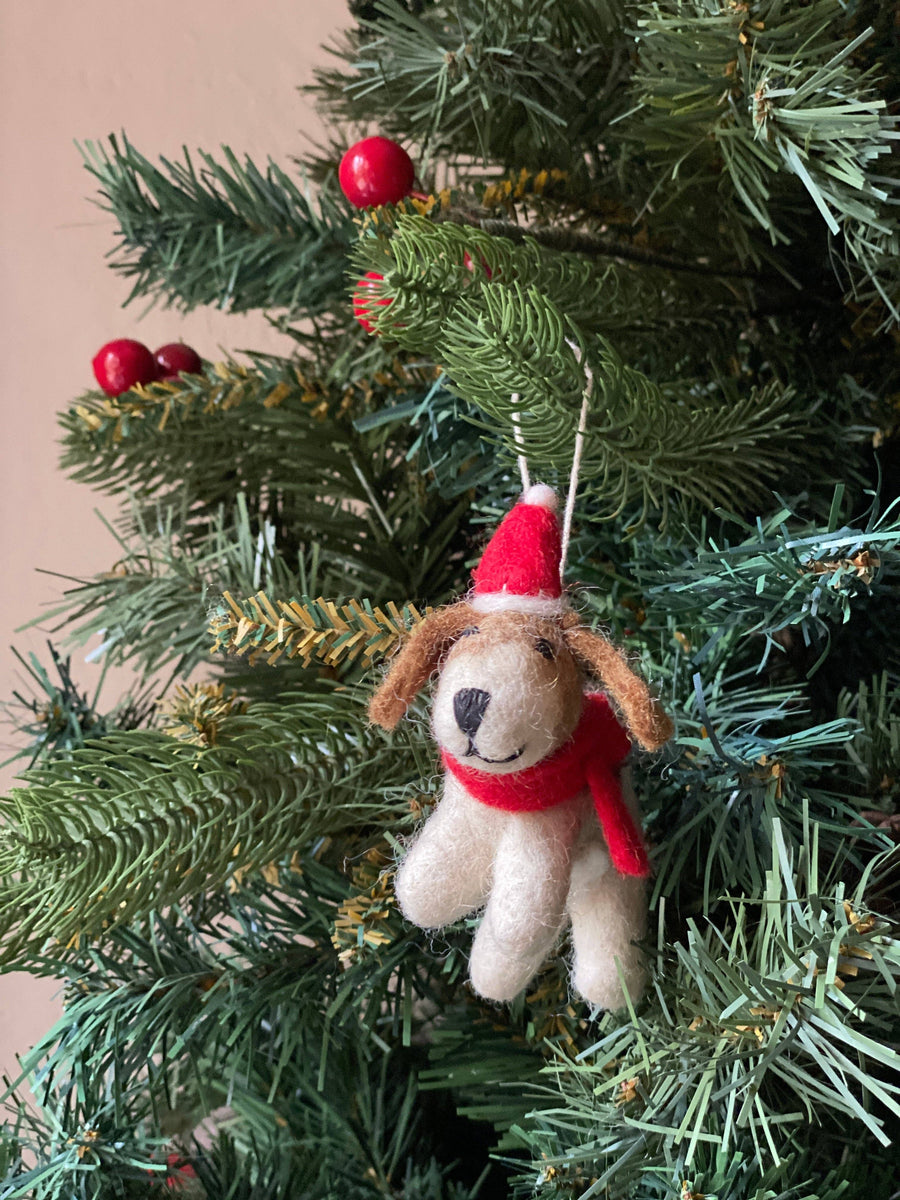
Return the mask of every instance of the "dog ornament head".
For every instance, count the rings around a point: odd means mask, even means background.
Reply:
[[[469,597],[431,614],[413,630],[369,704],[370,718],[385,729],[393,729],[435,671],[441,670],[432,708],[432,726],[440,748],[486,772],[497,774],[522,770],[552,753],[573,733],[581,713],[584,675],[599,678],[634,740],[646,749],[656,749],[671,737],[672,724],[618,649],[601,634],[582,627],[563,592],[559,571],[561,552],[557,496],[551,488],[540,484],[532,486],[502,521],[473,573],[474,587]]]

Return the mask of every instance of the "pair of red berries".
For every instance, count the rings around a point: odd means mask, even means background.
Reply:
[[[92,360],[94,375],[100,387],[110,396],[117,396],[138,385],[175,378],[182,373],[196,374],[202,371],[202,361],[196,351],[184,343],[172,343],[162,346],[153,353],[144,344],[132,339],[117,339],[103,345]]]
[[[373,136],[357,142],[346,151],[339,165],[338,176],[341,189],[349,201],[358,208],[396,203],[411,193],[415,175],[415,170],[411,158],[400,145],[387,137]],[[384,306],[390,304],[390,299],[374,297],[371,292],[384,277],[370,270],[357,284],[353,298],[354,316],[367,332],[374,332],[374,327],[369,319],[370,305]]]

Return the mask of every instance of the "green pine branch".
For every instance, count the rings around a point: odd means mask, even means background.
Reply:
[[[617,274],[611,267],[598,276],[593,266],[572,256],[551,254],[534,243],[519,247],[479,232],[446,225],[430,226],[425,218],[400,216],[386,237],[362,239],[356,261],[385,275],[376,292],[388,304],[371,308],[379,335],[397,340],[405,349],[429,355],[445,367],[457,392],[475,409],[471,420],[511,457],[522,450],[534,471],[565,470],[573,456],[578,415],[589,369],[593,377],[581,472],[582,486],[615,516],[634,503],[642,520],[654,509],[664,523],[673,500],[684,499],[711,506],[733,500],[749,503],[800,453],[798,421],[790,412],[792,393],[776,384],[745,391],[723,384],[720,390],[688,381],[660,384],[623,360],[613,343],[593,331],[618,324]],[[469,267],[464,257],[484,259],[480,270]],[[640,283],[630,289],[632,303],[640,292]],[[623,291],[633,276],[623,274]]]
[[[400,493],[386,501],[386,529],[365,521],[359,510],[310,505],[304,517],[313,540],[308,544],[282,540],[272,522],[252,518],[246,499],[239,494],[230,514],[221,510],[198,531],[187,518],[168,509],[152,515],[133,505],[128,535],[109,528],[121,551],[114,568],[66,588],[63,599],[31,623],[65,632],[67,643],[84,646],[97,636],[102,640],[90,653],[110,664],[132,663],[145,679],[164,668],[184,679],[200,662],[209,662],[221,638],[214,643],[208,632],[213,613],[228,614],[222,596],[264,593],[287,597],[330,591],[339,597],[338,606],[355,604],[353,593],[370,585],[374,606],[391,605],[390,594],[452,595],[461,587],[464,576],[463,550],[468,543],[468,497],[457,500],[449,510],[438,493],[423,494],[418,505]],[[223,637],[242,653],[263,640],[271,654],[289,631],[284,648],[301,650],[301,661],[309,657],[302,648],[304,620],[292,610],[263,628],[258,613],[248,612],[250,625],[235,616],[232,629],[222,625]],[[363,648],[370,654],[385,649],[398,632],[384,627],[352,654],[347,640],[357,636],[340,629],[323,610],[312,621],[323,619],[329,623],[323,635],[345,666],[353,666]],[[415,549],[415,559],[403,559],[400,546]]]
[[[545,1100],[533,1114],[535,1133],[525,1124],[516,1131],[539,1152],[533,1168],[564,1185],[588,1177],[626,1193],[648,1177],[668,1178],[676,1154],[686,1178],[715,1146],[725,1154],[752,1153],[761,1174],[809,1143],[811,1127],[822,1126],[823,1134],[817,1176],[820,1181],[840,1157],[840,1139],[857,1135],[875,1155],[888,1143],[888,1127],[900,1112],[900,1056],[891,1043],[897,1032],[895,993],[900,974],[900,959],[890,925],[863,912],[864,881],[853,894],[824,890],[819,876],[814,831],[796,855],[788,849],[776,820],[769,868],[759,891],[729,898],[726,922],[690,922],[669,953],[662,952],[653,989],[658,1002],[622,1023],[606,1016],[597,1041],[574,1062],[562,1058],[548,1069],[561,1091],[556,1103]]]
[[[564,348],[567,335],[579,340],[577,329],[535,291],[525,294],[518,288],[493,291],[482,315],[461,309],[445,327],[443,360],[456,388],[485,415],[476,422],[494,436],[511,456],[519,443],[534,471],[553,469],[562,473],[573,455],[581,398],[589,395],[580,477],[580,488],[615,518],[633,505],[637,526],[653,512],[664,527],[672,506],[684,500],[711,507],[729,500],[750,505],[799,453],[797,420],[790,412],[791,392],[775,385],[740,396],[690,385],[662,386],[626,363],[614,347],[603,339],[585,339],[580,354]]]
[[[360,700],[355,694],[335,692],[327,698],[283,698],[280,704],[257,703],[222,722],[216,745],[201,750],[158,732],[121,732],[23,776],[28,786],[14,788],[0,803],[0,961],[25,963],[47,943],[69,948],[102,935],[104,928],[217,886],[240,871],[261,866],[288,853],[304,840],[357,825],[374,826],[397,818],[396,799],[418,774],[415,759],[396,741],[392,748],[366,732],[360,718]]]
[[[298,587],[298,574],[275,548],[274,529],[264,521],[261,529],[251,518],[245,499],[239,495],[229,522],[221,512],[210,522],[205,538],[188,537],[184,517],[179,518],[171,509],[160,512],[152,525],[138,509],[132,509],[134,532],[130,538],[109,528],[122,553],[112,569],[88,580],[78,581],[65,591],[63,600],[32,623],[55,621],[54,631],[65,630],[68,643],[84,645],[99,635],[101,643],[92,653],[110,664],[132,663],[145,679],[164,668],[183,678],[209,656],[208,611],[224,589],[251,590],[263,582],[289,591]]]
[[[653,198],[689,206],[717,194],[721,220],[711,223],[739,247],[741,223],[751,231],[743,253],[751,253],[755,230],[763,231],[780,250],[788,271],[793,257],[789,244],[802,233],[808,255],[808,235],[802,225],[815,212],[832,236],[844,235],[836,248],[849,260],[852,292],[863,299],[880,298],[892,319],[897,320],[896,255],[897,223],[893,213],[897,189],[894,144],[900,133],[879,88],[879,71],[860,61],[859,52],[874,30],[849,31],[846,6],[834,0],[792,7],[772,1],[712,9],[702,2],[637,4],[639,34],[634,89],[641,102],[619,133],[647,152],[657,169]],[[809,266],[797,258],[795,268],[805,277]],[[803,194],[811,207],[804,213]]]
[[[323,598],[279,599],[273,603],[262,590],[255,595],[238,602],[227,592],[211,620],[210,629],[217,651],[227,651],[247,656],[251,664],[263,656],[272,665],[284,655],[290,658],[300,657],[305,666],[314,660],[343,669],[361,659],[364,665],[394,648],[399,640],[431,610],[419,613],[413,604],[400,609],[391,601],[385,605],[386,612],[364,599],[338,604]]]
[[[615,0],[572,0],[564,5],[536,0],[513,6],[495,6],[467,0],[429,5],[414,15],[396,0],[375,0],[372,20],[337,44],[335,54],[345,61],[339,68],[318,71],[312,88],[319,108],[338,121],[361,123],[376,120],[382,132],[423,144],[427,157],[470,157],[517,166],[576,166],[586,151],[594,152],[608,125],[625,108],[622,84],[630,70],[628,38],[621,24],[623,5]]]
[[[197,1106],[206,1112],[217,1107],[217,1095],[203,1094],[201,1081],[214,1076],[217,1089],[253,1085],[263,1094],[290,1093],[290,1077],[299,1069],[320,1077],[332,1050],[353,1041],[370,1053],[412,1043],[422,1026],[424,1006],[446,1005],[463,983],[465,958],[460,945],[447,951],[456,960],[422,964],[415,931],[405,928],[394,904],[392,938],[355,953],[334,933],[341,914],[354,906],[354,881],[347,878],[346,856],[359,857],[360,837],[352,829],[333,839],[319,839],[251,876],[237,870],[226,891],[198,896],[190,905],[107,931],[103,946],[89,946],[76,955],[52,947],[40,967],[63,973],[69,980],[66,1016],[27,1056],[22,1071],[36,1089],[73,1074],[115,1072],[117,1090],[137,1118],[149,1099],[161,1104],[177,1090],[194,1087]],[[267,1052],[267,1030],[277,1025],[281,1052],[274,1060]],[[126,1053],[117,1051],[117,1031],[124,1026],[132,1030]],[[165,1030],[181,1028],[179,1038],[166,1041]]]
[[[319,587],[327,595],[369,593],[377,601],[395,596],[443,596],[460,580],[460,557],[466,543],[469,494],[458,495],[451,506],[421,479],[429,464],[419,462],[415,448],[423,445],[422,433],[402,423],[390,429],[379,421],[361,421],[378,407],[410,401],[425,414],[443,399],[432,368],[395,365],[375,378],[341,386],[320,379],[287,362],[261,362],[252,370],[228,363],[172,386],[158,385],[111,400],[91,394],[64,415],[64,464],[74,477],[113,492],[132,491],[139,500],[123,537],[146,542],[161,519],[157,509],[171,504],[179,513],[175,554],[200,558],[223,554],[223,510],[232,511],[242,493],[253,521],[270,528],[282,560],[295,562],[317,545],[329,547]],[[241,581],[225,576],[220,589],[247,594],[261,586],[250,575]],[[279,591],[308,591],[294,584]],[[232,537],[244,538],[238,521]]]
[[[376,239],[364,237],[353,252],[360,271],[373,270],[386,275],[386,282],[371,294],[390,298],[390,307],[372,306],[368,315],[381,333],[421,354],[422,347],[439,345],[441,328],[459,301],[489,293],[496,284],[518,285],[524,290],[535,289],[559,307],[584,331],[624,339],[642,357],[649,349],[641,340],[665,338],[671,354],[681,356],[693,343],[703,347],[708,355],[725,352],[723,322],[745,321],[752,295],[734,283],[672,275],[671,267],[635,266],[603,260],[544,244],[554,230],[535,238],[513,226],[511,238],[467,222],[465,213],[455,214],[452,209],[447,215],[437,210],[431,217],[405,212],[382,218],[369,229],[379,235]]]
[[[859,732],[846,749],[848,758],[860,777],[863,790],[870,798],[873,808],[866,816],[875,823],[880,819],[890,826],[900,779],[900,688],[885,670],[870,679],[861,681],[854,690],[846,689],[839,698],[837,708],[839,715],[859,723]]]
[[[22,1068],[42,1106],[46,1128],[36,1125],[29,1147],[44,1169],[28,1179],[36,1196],[50,1196],[73,1169],[74,1153],[55,1159],[48,1151],[55,1121],[107,1179],[121,1178],[127,1164],[149,1160],[161,1172],[167,1157],[153,1154],[155,1130],[178,1130],[177,1142],[201,1179],[217,1180],[218,1163],[207,1134],[194,1145],[189,1134],[227,1102],[237,1155],[232,1152],[230,1186],[274,1161],[313,1196],[340,1179],[341,1195],[370,1195],[361,1161],[376,1164],[372,1195],[390,1195],[390,1180],[401,1175],[412,1190],[428,1181],[427,1197],[469,1195],[450,1185],[456,1156],[433,1113],[449,1116],[445,1100],[418,1096],[417,1069],[423,1052],[402,1050],[422,1024],[420,1005],[444,1004],[461,977],[440,964],[423,974],[415,938],[400,938],[377,964],[348,965],[330,938],[335,911],[349,886],[340,862],[355,843],[352,833],[348,844],[316,841],[311,852],[295,852],[279,873],[273,866],[254,881],[136,926],[111,929],[105,949],[93,948],[53,964],[69,978],[65,1016],[28,1055]],[[265,1146],[265,1164],[254,1163],[254,1143]],[[279,1054],[268,1053],[273,1030],[277,1030]],[[131,1031],[123,1054],[118,1031]],[[131,1133],[121,1136],[124,1119],[131,1120]]]
[[[154,494],[157,499],[169,489],[211,506],[241,490],[253,493],[272,488],[282,491],[307,487],[304,477],[318,465],[320,477],[342,472],[353,441],[352,422],[396,396],[425,397],[434,384],[433,372],[397,364],[373,378],[349,383],[329,382],[304,365],[282,359],[257,357],[250,368],[231,361],[214,364],[203,373],[141,387],[113,399],[94,391],[85,394],[59,417],[63,431],[61,465],[75,479],[113,494],[129,491]]]
[[[14,690],[12,701],[0,703],[16,732],[15,741],[25,740],[27,744],[13,755],[4,765],[22,758],[28,758],[30,767],[41,761],[67,755],[72,749],[83,747],[87,740],[105,736],[110,730],[140,728],[151,721],[155,705],[149,691],[137,696],[126,696],[105,713],[98,708],[102,679],[90,697],[77,684],[72,674],[70,657],[63,658],[51,641],[47,647],[53,674],[33,652],[26,658],[14,648],[12,652],[26,672],[32,696]]]
[[[698,661],[712,652],[718,638],[735,629],[746,639],[761,636],[764,663],[772,651],[784,648],[776,636],[789,629],[791,638],[812,645],[827,636],[830,628],[850,621],[856,604],[882,589],[890,591],[900,566],[900,512],[895,505],[864,528],[837,524],[844,489],[839,487],[834,496],[831,520],[825,529],[817,523],[799,521],[787,506],[752,525],[739,518],[730,518],[743,538],[730,536],[702,537],[679,545],[659,543],[653,547],[652,559],[636,563],[633,574],[643,590],[646,618],[678,629],[698,647]]]
[[[223,163],[201,151],[198,165],[185,149],[184,162],[165,160],[157,168],[124,138],[111,137],[108,144],[85,143],[85,165],[100,185],[100,205],[116,218],[119,242],[111,257],[112,268],[133,282],[129,300],[151,296],[186,311],[209,304],[231,312],[265,309],[284,310],[292,319],[318,314],[329,308],[342,285],[346,251],[354,235],[353,217],[346,203],[322,192],[314,202],[306,189],[270,160],[264,172],[247,158],[243,163],[226,147]]]
[[[860,819],[863,800],[850,794],[843,778],[835,777],[836,763],[847,769],[847,746],[859,732],[859,724],[847,718],[814,722],[802,689],[753,684],[746,676],[727,677],[711,663],[706,680],[694,675],[694,692],[678,716],[677,755],[667,764],[660,780],[652,776],[640,788],[649,793],[646,807],[656,842],[654,894],[678,897],[679,905],[700,905],[707,912],[721,894],[735,892],[758,893],[771,852],[772,826],[777,821],[791,847],[803,844],[809,819],[815,820],[830,878],[861,872],[871,855],[889,845],[888,833]]]

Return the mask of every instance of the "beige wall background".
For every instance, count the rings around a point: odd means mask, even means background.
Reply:
[[[4,584],[0,598],[0,699],[7,699],[21,680],[8,646],[13,642],[21,651],[42,650],[46,634],[38,629],[16,635],[13,631],[54,601],[66,584],[35,569],[83,577],[107,568],[114,557],[114,544],[93,511],[113,508],[85,487],[66,480],[57,468],[55,413],[93,382],[90,362],[98,347],[115,337],[135,337],[152,347],[183,338],[208,358],[220,348],[288,349],[257,315],[230,317],[209,310],[185,316],[158,308],[143,317],[140,303],[121,309],[129,288],[103,264],[113,244],[111,220],[89,202],[92,182],[73,143],[124,130],[145,156],[178,157],[183,145],[214,151],[223,143],[262,162],[269,155],[285,167],[322,129],[307,100],[295,90],[327,56],[320,47],[350,22],[343,0],[244,0],[243,4],[205,0],[81,0],[77,5],[51,0],[0,2],[0,475],[0,558]],[[15,1057],[48,1030],[60,1012],[56,984],[19,974],[0,976],[0,1073],[17,1072]],[[77,651],[72,665],[81,686],[93,690],[99,669]],[[10,732],[0,724],[0,760],[9,756]],[[7,769],[0,777],[5,792],[15,772]],[[115,697],[115,680],[105,694]]]

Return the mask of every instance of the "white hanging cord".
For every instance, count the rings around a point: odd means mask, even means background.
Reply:
[[[531,487],[527,461],[524,451],[524,443],[520,423],[520,411],[513,411],[512,416],[515,442],[520,451],[517,457],[522,483],[523,493]],[[512,393],[512,402],[517,403],[521,397],[518,393]]]
[[[583,451],[588,409],[594,383],[593,376],[589,367],[584,363],[584,370],[587,382],[584,391],[576,437],[570,476],[569,486],[563,520],[560,568],[560,579],[564,582],[565,569],[573,519],[576,494]],[[567,339],[567,344],[571,347],[580,363],[582,362],[582,353],[576,344]]]

